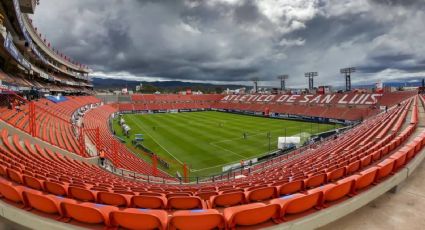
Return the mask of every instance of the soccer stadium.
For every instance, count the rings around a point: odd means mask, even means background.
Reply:
[[[412,40],[413,52],[401,38],[397,43],[392,35],[402,36],[405,23],[422,25],[425,5],[411,2],[359,0],[337,1],[239,1],[235,0],[187,1],[99,1],[0,0],[0,7],[0,119],[0,229],[349,229],[424,229],[423,209],[425,202],[424,169],[425,147],[425,98],[424,63],[419,54],[407,54],[423,49]],[[373,28],[372,17],[378,21],[379,27],[371,34],[383,33],[382,37],[371,39],[364,34],[349,42],[347,37],[337,48],[328,48],[333,55],[340,52],[347,56],[336,58],[328,53],[320,54],[312,47],[307,30],[331,20],[336,23],[328,31],[341,31],[336,22],[346,23],[353,14],[360,19],[351,21],[354,31],[362,21]],[[359,43],[392,41],[407,50],[385,55],[390,46],[379,46],[380,53],[375,57],[371,45],[360,49]],[[298,64],[303,65],[312,58],[316,65],[305,65],[321,72],[303,72],[301,78],[294,60],[299,59],[292,49],[308,52]],[[381,12],[396,12],[391,19],[375,16]],[[212,56],[221,60],[234,54],[228,64],[212,61]],[[395,34],[392,26],[400,16],[403,21]],[[244,63],[249,48],[254,50],[246,69]],[[347,55],[357,55],[370,60],[363,63]],[[139,22],[125,27],[120,22],[129,20]],[[57,36],[51,42],[44,33]],[[283,68],[276,60],[286,60]],[[173,89],[164,84],[178,84]],[[152,20],[141,20],[144,14]],[[386,19],[391,22],[390,28],[385,25]],[[329,71],[336,71],[337,80]],[[325,41],[332,35],[323,34]],[[389,64],[384,69],[381,60]],[[141,41],[130,40],[133,35]],[[317,47],[326,46],[323,40]],[[204,47],[216,43],[217,47]]]

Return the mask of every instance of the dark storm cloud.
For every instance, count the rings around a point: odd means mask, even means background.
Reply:
[[[425,1],[421,0],[372,0],[372,2],[384,5],[393,6],[421,6],[421,7],[425,6]]]
[[[259,11],[257,6],[251,1],[244,1],[242,5],[241,6],[237,6],[234,11],[234,17],[237,23],[241,24],[248,23],[246,24],[255,23],[260,19],[261,15]]]
[[[34,17],[34,23],[53,45],[68,56],[90,66],[98,74],[109,77],[116,77],[119,72],[121,77],[149,77],[165,79],[178,79],[204,81],[245,81],[255,76],[265,80],[275,80],[277,75],[288,72],[291,76],[288,84],[300,86],[305,84],[303,73],[307,71],[320,71],[316,84],[340,83],[341,79],[338,68],[348,66],[356,66],[364,73],[379,75],[389,69],[401,72],[418,72],[418,76],[425,72],[424,64],[425,56],[423,23],[425,16],[422,6],[425,1],[369,0],[221,0],[164,0],[160,1],[112,0],[42,0]],[[369,75],[355,78],[361,80],[369,79]]]
[[[399,53],[401,54],[390,54],[384,55],[374,56],[371,58],[372,60],[384,63],[396,63],[404,61],[408,61],[414,59],[414,55],[412,54],[403,54]]]

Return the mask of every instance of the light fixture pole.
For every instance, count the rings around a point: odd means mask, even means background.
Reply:
[[[313,90],[314,88],[314,82],[313,78],[317,76],[318,76],[318,72],[307,72],[306,74],[305,72],[305,77],[308,78],[309,88],[309,90]]]
[[[340,73],[343,74],[345,74],[346,87],[346,91],[351,91],[351,73],[354,73],[356,71],[355,67],[347,67],[349,68],[344,68],[340,69]]]
[[[286,81],[289,77],[289,75],[284,74],[282,75],[281,75],[277,77],[280,81],[281,85],[281,91],[285,90],[286,88]]]

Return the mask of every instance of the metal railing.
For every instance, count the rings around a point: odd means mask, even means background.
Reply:
[[[343,135],[344,133],[360,124],[359,122],[350,126],[347,126],[340,129],[342,131],[314,143],[309,144],[293,150],[287,153],[262,161],[260,161],[251,165],[232,169],[226,172],[208,176],[204,176],[174,177],[171,176],[167,177],[161,177],[143,174],[120,168],[114,166],[111,160],[105,158],[105,164],[101,165],[101,161],[99,158],[99,166],[108,171],[122,177],[129,179],[153,184],[188,185],[192,185],[225,182],[233,181],[238,179],[248,177],[251,175],[260,173],[283,164],[289,161],[295,160],[309,152],[308,150],[318,145],[331,140],[337,135]]]

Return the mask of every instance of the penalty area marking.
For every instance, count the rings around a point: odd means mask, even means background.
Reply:
[[[239,138],[234,138],[217,141],[211,142],[208,144],[216,144],[221,143],[234,141],[244,139],[243,137],[237,137]],[[276,129],[274,130],[266,131],[254,133],[255,134],[249,134],[248,132],[248,137],[253,137],[258,136],[262,134],[267,134],[269,132],[281,131],[283,129]],[[296,134],[297,135],[300,133]]]
[[[207,143],[213,146],[216,147],[217,147],[225,151],[229,152],[242,158],[243,159],[247,158],[246,157],[231,150],[221,146],[217,145],[219,143],[228,142],[242,139],[244,138],[235,138],[231,139],[228,139],[220,141],[215,142],[211,142]],[[266,132],[257,133],[255,134],[249,136],[257,136],[261,134],[267,134],[268,132],[268,131]],[[213,167],[208,167],[210,168],[219,167],[217,166],[211,166]],[[203,169],[198,169],[200,170],[204,170],[205,168]],[[273,130],[271,132],[275,131],[277,130]],[[225,163],[224,165],[226,165]]]
[[[252,156],[248,158],[245,157],[239,160],[222,164],[213,166],[200,169],[190,169],[190,172],[197,172],[206,170],[219,167],[223,167],[222,166],[234,164],[240,162],[240,160],[250,159],[257,158],[263,156],[270,152],[266,152],[261,154],[253,156]],[[293,136],[303,135],[306,136],[311,136],[311,134],[307,132],[301,132],[303,133],[298,133]],[[219,147],[227,151],[234,152],[230,150],[224,148],[220,146],[214,144],[214,142],[208,144]],[[231,140],[224,140],[227,141],[233,141]],[[242,156],[236,153],[235,154]],[[216,141],[215,143],[217,143]]]
[[[263,156],[265,153],[253,156],[248,157],[239,154],[233,151],[218,145],[217,146],[218,143],[227,142],[243,139],[244,138],[235,138],[231,139],[228,139],[220,141],[213,142],[207,143],[215,147],[217,147],[223,150],[231,153],[240,157],[241,157],[241,159],[236,161],[213,166],[200,169],[194,169],[190,168],[190,172],[195,172],[202,171],[227,165],[239,162],[240,160],[256,158],[256,157]],[[181,164],[183,164],[183,163],[162,145],[143,127],[138,124],[138,122],[135,122],[134,117],[130,116],[130,118],[135,124],[137,126],[146,132],[146,134],[152,138],[152,140],[156,143],[171,156]],[[248,136],[250,136],[250,137],[254,136],[258,136],[262,134],[266,134],[270,131],[266,131],[257,133]],[[298,133],[293,135],[294,136],[302,135],[305,137],[304,135],[310,133],[303,132],[302,133]],[[270,132],[278,131],[282,129],[277,129],[275,130],[271,130]],[[155,126],[158,127],[162,127],[160,126]],[[227,122],[222,122],[225,123]]]
[[[222,149],[231,153],[240,157],[244,158],[246,156],[243,156],[233,151],[223,147],[215,144],[216,143],[208,143],[211,145]]]

